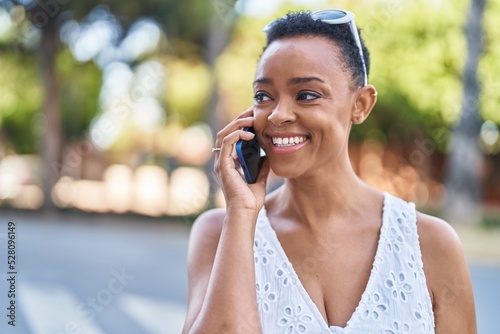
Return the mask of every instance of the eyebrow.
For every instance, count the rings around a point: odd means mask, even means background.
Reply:
[[[269,78],[265,77],[262,77],[255,79],[253,83],[253,85],[258,84],[256,83],[265,84],[272,84],[273,82],[273,80]]]
[[[317,77],[295,77],[297,78],[293,78],[288,81],[289,84],[294,85],[302,83],[305,83],[313,81],[317,81],[323,83],[325,83],[325,81]]]
[[[296,77],[288,80],[288,84],[291,85],[295,85],[303,83],[305,83],[313,81],[317,81],[323,83],[325,83],[325,81],[317,77]],[[253,83],[254,85],[258,83],[263,84],[272,84],[273,80],[269,78],[265,77],[260,77],[262,78],[257,78]]]

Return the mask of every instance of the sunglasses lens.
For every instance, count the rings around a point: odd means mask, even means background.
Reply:
[[[328,20],[335,20],[343,18],[347,15],[345,12],[336,10],[332,10],[328,11],[323,11],[315,13],[312,16],[313,19],[318,20],[323,20],[327,21]]]

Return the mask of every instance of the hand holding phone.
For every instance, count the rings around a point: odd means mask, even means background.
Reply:
[[[236,145],[236,152],[242,168],[245,179],[248,184],[253,184],[256,182],[263,160],[261,157],[261,149],[256,135],[254,138],[249,141],[243,140],[239,140]],[[254,128],[250,127],[243,130],[255,133]]]

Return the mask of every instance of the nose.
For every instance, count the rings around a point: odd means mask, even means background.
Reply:
[[[289,123],[293,123],[296,119],[295,111],[294,113],[293,109],[293,105],[290,103],[286,103],[286,101],[279,101],[273,109],[268,117],[268,121],[277,127],[279,127]]]

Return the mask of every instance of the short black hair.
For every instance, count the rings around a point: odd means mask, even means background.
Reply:
[[[325,37],[334,42],[340,48],[341,54],[341,59],[344,63],[344,69],[351,73],[352,77],[352,82],[355,87],[364,86],[364,78],[363,65],[360,57],[359,50],[348,24],[330,24],[311,18],[311,11],[301,11],[299,12],[290,12],[285,16],[274,21],[266,31],[267,37],[267,41],[264,52],[273,41],[289,37],[309,35],[320,36]],[[370,57],[369,52],[364,43],[360,33],[360,40],[362,47],[367,75],[368,77],[370,66]]]

